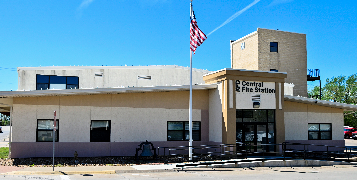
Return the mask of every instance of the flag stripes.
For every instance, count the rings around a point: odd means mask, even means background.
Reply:
[[[205,34],[198,28],[196,20],[194,16],[194,14],[192,20],[191,18],[190,29],[190,48],[193,53],[195,53],[197,47],[201,45],[207,38]]]

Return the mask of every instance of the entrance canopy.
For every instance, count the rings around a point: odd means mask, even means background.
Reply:
[[[297,102],[300,103],[316,105],[328,107],[343,109],[345,111],[357,111],[357,105],[347,104],[343,103],[335,102],[328,101],[315,99],[303,97],[297,96],[293,96],[285,95],[284,98],[285,101]]]
[[[5,114],[3,115],[8,115],[9,117],[10,113],[10,109],[12,106],[13,102],[13,98],[11,96],[10,98],[6,98],[0,97],[0,113]]]
[[[156,92],[179,91],[185,91],[189,90],[189,85],[176,85],[172,86],[161,86],[139,87],[128,87],[106,88],[96,88],[76,89],[54,90],[44,90],[22,91],[0,91],[0,113],[7,115],[10,115],[10,110],[13,105],[13,98],[20,97],[32,97],[55,96],[61,96],[80,95],[103,94],[110,94],[133,93]],[[204,90],[213,89],[217,88],[217,85],[213,84],[208,85],[193,85],[193,90]]]

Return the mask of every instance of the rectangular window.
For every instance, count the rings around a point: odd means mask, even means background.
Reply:
[[[66,77],[62,76],[50,76],[50,88],[48,89],[66,89]]]
[[[278,52],[278,42],[270,42],[270,52]]]
[[[36,90],[58,89],[78,89],[79,87],[79,78],[74,76],[63,76],[47,75],[43,75],[37,74],[36,77]]]
[[[236,122],[275,122],[275,110],[267,110],[255,109],[251,110],[247,109],[241,110],[242,109],[237,109],[236,112]]]
[[[93,120],[91,121],[90,130],[90,142],[110,142],[111,126],[111,120]]]
[[[309,123],[308,126],[308,139],[311,140],[332,140],[332,127],[331,123]]]
[[[185,141],[189,140],[189,122],[187,121],[168,121],[167,126],[167,141]],[[195,121],[193,122],[192,131],[192,139],[195,141],[200,141],[201,139],[201,122],[197,121]]]
[[[54,120],[40,119],[38,120],[37,121],[37,131],[36,142],[53,142],[53,129],[54,125],[53,124]],[[57,118],[56,123],[55,140],[57,143],[59,138],[58,136],[59,134],[59,121]]]
[[[67,83],[66,89],[78,89],[79,87],[79,77],[67,77],[67,81],[66,85]]]
[[[45,76],[37,74],[36,77],[36,90],[45,90],[49,88],[49,76]]]

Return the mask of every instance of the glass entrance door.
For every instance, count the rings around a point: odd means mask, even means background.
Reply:
[[[275,142],[275,110],[253,109],[236,109],[236,134],[237,150],[246,150],[252,152],[269,152],[275,150],[275,146],[273,146]],[[272,146],[264,145],[262,144],[273,144]],[[242,144],[244,146],[238,146]]]
[[[260,125],[256,124],[255,127],[256,125],[256,130],[257,136],[255,144],[256,146],[256,152],[265,152],[266,148],[267,147],[261,144],[266,144],[267,140],[266,141],[267,137],[266,125]]]
[[[237,123],[237,131],[236,135],[237,135],[236,141],[239,142],[243,143],[245,148],[248,152],[267,152],[267,149],[265,145],[261,145],[267,143],[267,126],[266,124],[246,123]]]
[[[255,141],[256,139],[255,126],[253,125],[245,125],[243,129],[244,129],[243,134],[244,132],[243,136],[244,138],[243,142],[246,147],[246,150],[249,152],[255,151],[255,146],[253,146],[257,143]]]

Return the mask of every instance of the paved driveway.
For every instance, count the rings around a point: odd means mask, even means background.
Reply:
[[[9,139],[8,140],[9,136],[9,132],[10,128],[9,126],[1,126],[2,128],[3,133],[0,133],[0,147],[8,147]]]
[[[3,133],[0,133],[0,147],[8,147],[9,137],[9,133],[10,127],[8,126],[2,126]],[[355,140],[351,138],[349,139],[345,139],[345,146],[355,146],[357,149],[357,140]]]
[[[357,147],[357,140],[355,140],[351,138],[349,139],[345,139],[345,146],[353,146]]]

